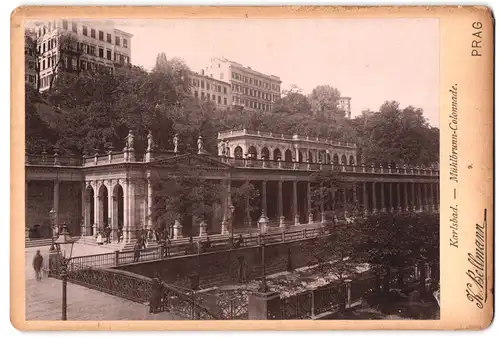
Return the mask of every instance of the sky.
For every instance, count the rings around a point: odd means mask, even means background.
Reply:
[[[377,110],[387,100],[399,101],[402,107],[411,106],[422,108],[426,117],[432,125],[439,126],[439,22],[435,19],[214,19],[183,19],[135,20],[113,20],[115,27],[131,33],[132,63],[151,69],[158,53],[164,52],[168,58],[181,57],[191,69],[197,71],[207,65],[211,57],[222,56],[264,73],[278,75],[282,81],[282,89],[287,89],[293,84],[301,88],[304,94],[309,94],[316,85],[330,85],[339,89],[342,95],[351,97],[352,116],[356,116],[364,109]]]

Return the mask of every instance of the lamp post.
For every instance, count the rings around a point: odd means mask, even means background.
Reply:
[[[259,292],[264,293],[268,292],[268,288],[266,280],[265,260],[265,245],[264,241],[262,241],[261,246],[261,258],[262,272],[261,283],[259,288]]]
[[[74,243],[74,242],[68,230],[66,223],[63,223],[62,229],[55,243],[57,251],[58,257],[60,258],[61,266],[62,291],[62,320],[67,320],[67,280],[68,266],[71,259]]]
[[[54,235],[55,224],[56,212],[54,208],[52,208],[49,212],[49,217],[51,221],[51,245],[49,249],[51,252],[55,251],[54,241],[55,233]]]

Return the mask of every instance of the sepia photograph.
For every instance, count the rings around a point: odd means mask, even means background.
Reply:
[[[439,20],[434,18],[222,19],[99,19],[63,16],[24,21],[25,173],[25,287],[25,321],[204,320],[440,320],[440,76]],[[446,205],[452,235],[445,245],[458,245],[458,210]],[[458,171],[457,152],[450,170]]]

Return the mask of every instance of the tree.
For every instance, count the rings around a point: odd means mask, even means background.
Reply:
[[[273,112],[282,112],[290,114],[296,114],[300,113],[309,115],[311,112],[311,106],[307,97],[302,94],[302,90],[295,85],[291,85],[290,90],[283,90],[282,97],[275,101],[273,108]]]
[[[152,178],[155,191],[155,196],[156,200],[152,209],[152,218],[157,227],[161,224],[169,226],[177,220],[181,222],[189,219],[193,219],[199,222],[203,220],[207,220],[212,214],[214,203],[221,203],[222,189],[220,184],[215,181],[205,179],[202,172],[184,165],[176,164],[173,169],[176,174],[172,175],[167,178],[155,177]],[[187,231],[192,235],[192,228]]]
[[[392,101],[386,101],[377,112],[366,111],[349,122],[356,132],[361,154],[365,163],[400,165],[404,164],[417,165],[431,165],[439,162],[439,130],[430,126],[423,115],[423,110],[411,106],[401,109],[398,102]]]
[[[341,94],[339,90],[329,85],[321,85],[314,88],[309,96],[309,100],[312,108],[313,113],[317,115],[325,115],[343,117],[343,112],[339,110],[337,104]]]

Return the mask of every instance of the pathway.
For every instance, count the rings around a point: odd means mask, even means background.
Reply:
[[[68,283],[67,294],[67,319],[72,320],[180,320],[184,319],[169,312],[165,312],[154,314],[149,314],[149,306],[127,300],[94,290],[70,283]],[[45,278],[40,281],[32,279],[26,281],[26,320],[61,320],[62,281],[51,278]]]

